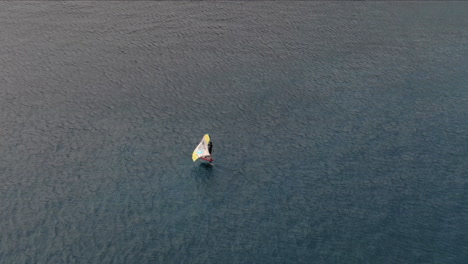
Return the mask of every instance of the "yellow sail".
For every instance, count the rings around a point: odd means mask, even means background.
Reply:
[[[210,158],[211,160],[211,154],[210,154],[208,149],[208,145],[210,141],[210,137],[209,134],[205,134],[201,141],[195,149],[192,154],[192,160],[195,161],[200,158]]]

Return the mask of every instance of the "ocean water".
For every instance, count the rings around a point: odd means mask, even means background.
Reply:
[[[458,2],[101,2],[0,2],[0,263],[468,263],[468,15],[468,3]],[[191,162],[191,153],[205,132],[211,134],[214,144],[214,167],[210,167]]]

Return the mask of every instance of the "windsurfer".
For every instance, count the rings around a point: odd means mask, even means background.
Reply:
[[[212,145],[213,147],[211,140],[208,144],[208,150],[210,154],[210,158],[209,162],[211,163],[213,161],[212,156]]]
[[[194,162],[199,159],[200,159],[211,162],[213,161],[212,156],[212,145],[211,140],[209,134],[205,134],[201,141],[195,149],[192,154],[192,159]]]

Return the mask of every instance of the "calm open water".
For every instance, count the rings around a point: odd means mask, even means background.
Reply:
[[[468,3],[458,2],[222,2],[0,2],[0,263],[451,263],[468,263]],[[213,135],[215,167],[200,166],[191,162],[191,153],[205,132]]]

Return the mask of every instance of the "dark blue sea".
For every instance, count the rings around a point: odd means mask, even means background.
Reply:
[[[163,263],[256,263],[402,263],[467,264],[468,256],[468,2],[280,2],[273,1],[237,2],[146,2],[104,1],[36,2],[0,2],[0,263]],[[191,153],[206,132],[212,136],[214,163],[212,167],[192,162]]]

